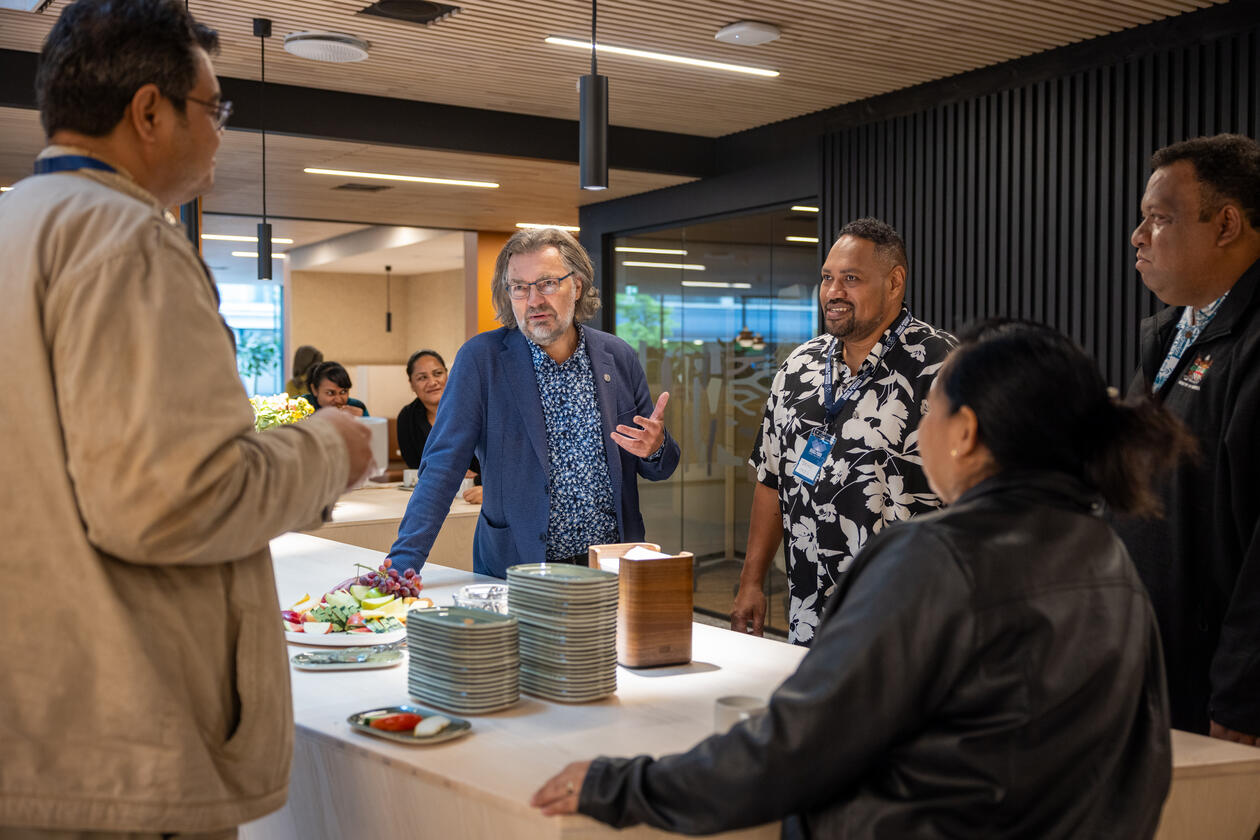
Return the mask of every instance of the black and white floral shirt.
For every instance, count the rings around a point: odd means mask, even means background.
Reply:
[[[940,502],[929,489],[918,452],[918,430],[932,380],[956,342],[953,337],[903,312],[911,321],[885,355],[882,348],[901,321],[894,322],[855,374],[844,364],[841,344],[831,335],[818,336],[794,350],[775,375],[756,445],[749,463],[756,469],[758,481],[777,490],[783,520],[786,567],[789,581],[789,641],[806,645],[812,640],[827,597],[870,536],[892,523],[938,507]],[[812,432],[819,428],[837,439],[813,486],[792,475]],[[832,380],[836,395],[868,371],[874,372],[846,402],[828,430],[822,390],[829,350],[834,343]]]

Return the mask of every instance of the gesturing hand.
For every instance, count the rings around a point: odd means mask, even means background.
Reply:
[[[664,440],[663,412],[669,398],[669,392],[663,392],[658,399],[651,417],[647,418],[637,415],[632,420],[638,427],[618,424],[612,434],[613,440],[626,451],[643,458],[653,455],[661,446]]]

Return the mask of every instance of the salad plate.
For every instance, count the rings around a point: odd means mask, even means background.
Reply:
[[[363,647],[398,642],[406,637],[406,629],[404,627],[378,633],[336,632],[321,634],[310,634],[301,632],[285,631],[286,640],[290,643],[323,647]]]

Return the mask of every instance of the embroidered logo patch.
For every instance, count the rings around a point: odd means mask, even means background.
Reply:
[[[1198,356],[1183,374],[1178,383],[1181,386],[1196,390],[1200,390],[1200,383],[1212,364],[1211,354],[1207,355]]]

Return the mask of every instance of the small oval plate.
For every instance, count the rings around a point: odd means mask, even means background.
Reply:
[[[404,658],[403,651],[396,649],[379,651],[368,648],[347,648],[341,649],[310,651],[296,654],[290,660],[293,666],[301,670],[322,671],[375,669],[392,667],[401,663]]]
[[[461,737],[471,730],[471,723],[465,719],[417,705],[409,704],[379,708],[354,714],[347,718],[348,724],[357,731],[399,743],[411,745],[423,745],[440,743]],[[395,732],[372,728],[369,723],[376,718],[398,713],[408,713],[417,714],[425,718],[437,715],[447,718],[451,722],[446,727],[436,734],[428,736],[417,736],[410,732]]]

